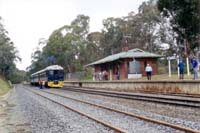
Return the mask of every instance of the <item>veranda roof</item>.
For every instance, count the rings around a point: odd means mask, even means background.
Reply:
[[[137,49],[133,49],[126,51],[128,52],[124,51],[117,54],[111,55],[97,61],[91,63],[85,66],[97,65],[95,64],[101,64],[114,61],[119,59],[126,58],[159,58],[164,56],[152,53],[146,52],[140,49],[136,48]]]

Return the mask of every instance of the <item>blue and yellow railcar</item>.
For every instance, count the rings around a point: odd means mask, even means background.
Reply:
[[[41,70],[37,72],[32,74],[31,77],[31,84],[34,85],[39,85],[40,80],[41,81],[45,81],[45,86],[48,87],[55,87],[60,88],[58,87],[63,87],[64,83],[64,70],[61,66],[57,65],[53,65],[46,67],[47,68]]]

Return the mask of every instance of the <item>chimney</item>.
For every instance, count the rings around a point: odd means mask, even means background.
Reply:
[[[126,37],[127,38],[123,39],[122,51],[123,51],[127,52],[128,50],[128,38]]]

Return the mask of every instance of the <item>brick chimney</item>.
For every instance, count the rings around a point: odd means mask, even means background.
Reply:
[[[126,38],[128,37],[124,38],[122,44],[123,42],[122,47],[122,51],[123,51],[127,52],[128,50],[128,38]]]

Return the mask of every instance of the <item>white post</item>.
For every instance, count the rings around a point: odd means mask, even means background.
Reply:
[[[187,68],[187,75],[189,76],[190,75],[189,66],[189,60],[187,56],[186,60]]]
[[[112,68],[111,70],[110,68],[109,73],[110,80],[112,80]]]
[[[177,60],[177,64],[178,76],[179,78],[179,74],[180,70],[178,66],[179,62],[179,57]]]
[[[170,59],[168,59],[168,63],[169,71],[169,77],[171,77],[171,64]]]

